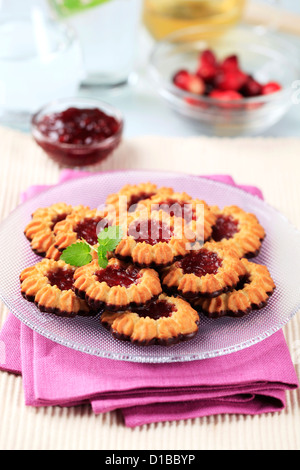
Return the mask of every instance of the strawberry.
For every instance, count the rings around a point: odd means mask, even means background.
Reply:
[[[191,94],[192,93],[200,95],[204,94],[205,90],[205,86],[204,82],[201,78],[196,75],[192,75],[192,73],[189,77],[188,84],[188,90]]]
[[[208,95],[212,98],[222,100],[235,100],[242,99],[243,97],[241,94],[235,91],[228,91],[214,90]]]
[[[173,83],[178,87],[184,90],[198,95],[202,95],[205,91],[205,85],[202,79],[196,75],[192,74],[185,70],[179,70],[181,71],[177,72],[173,78]]]
[[[205,50],[200,54],[198,68],[196,74],[205,81],[210,81],[214,79],[218,70],[218,65],[216,57],[212,51],[210,50]]]
[[[182,70],[184,69],[180,70],[174,75],[173,79],[173,83],[179,88],[186,90],[188,89],[188,85],[189,73],[187,70]]]
[[[263,95],[275,93],[274,92],[280,91],[282,87],[281,86],[279,83],[275,82],[270,82],[264,85],[263,85],[262,89],[262,93]]]
[[[228,71],[220,70],[216,76],[214,82],[216,88],[225,91],[239,91],[245,84],[247,80],[247,75],[243,72],[237,69],[233,71],[232,70]]]
[[[184,101],[189,105],[194,106],[192,107],[197,107],[205,109],[209,107],[209,105],[208,104],[204,102],[199,99],[197,99],[189,97],[185,97]]]
[[[253,97],[258,96],[262,94],[263,86],[251,76],[248,76],[246,83],[244,85],[241,90],[240,90],[243,96],[248,97]]]
[[[226,57],[223,61],[220,66],[221,69],[225,71],[235,71],[239,69],[239,61],[237,55],[233,55]]]
[[[211,92],[209,96],[212,98],[219,100],[220,103],[216,104],[217,107],[228,110],[233,109],[242,109],[242,105],[238,104],[232,103],[232,101],[236,101],[241,99],[243,98],[241,94],[235,91],[227,91],[215,90]]]

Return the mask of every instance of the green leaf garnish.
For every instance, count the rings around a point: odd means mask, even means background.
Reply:
[[[99,247],[100,247],[108,252],[113,251],[117,246],[122,238],[123,234],[122,228],[119,226],[109,226],[99,233],[98,238]]]
[[[98,238],[99,247],[98,248],[98,262],[100,267],[105,268],[107,267],[108,261],[107,255],[109,252],[113,252],[122,239],[123,233],[121,227],[117,226],[111,226],[106,228],[101,232],[99,233]]]
[[[99,245],[97,249],[92,246],[83,240],[84,241],[77,242],[71,245],[63,251],[60,259],[73,266],[79,267],[90,263],[93,260],[92,251],[97,251],[99,267],[106,268],[108,264],[108,253],[113,252],[121,240],[123,235],[122,227],[116,226],[112,226],[104,229],[98,236],[98,241]]]
[[[85,242],[78,242],[71,245],[64,250],[60,258],[68,264],[78,267],[88,264],[92,261],[91,249],[90,245]]]

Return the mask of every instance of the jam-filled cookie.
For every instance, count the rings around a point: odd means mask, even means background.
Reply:
[[[200,250],[192,251],[184,257],[163,270],[162,275],[162,280],[163,288],[169,292],[175,292],[189,299],[196,298],[199,296],[214,297],[225,291],[234,288],[246,273],[246,269],[234,250],[221,248],[217,243],[206,242]]]
[[[54,229],[55,239],[54,247],[60,252],[61,252],[69,246],[78,241],[83,240],[93,246],[97,245],[99,232],[116,222],[115,220],[109,217],[106,211],[100,211],[96,209],[87,209],[86,211],[74,212],[71,214],[64,220],[56,225]]]
[[[216,318],[226,316],[242,317],[254,309],[259,309],[266,306],[269,298],[275,288],[274,282],[266,266],[253,263],[246,259],[241,259],[246,269],[246,274],[245,278],[235,290],[225,293],[213,299],[198,299],[192,304],[196,309],[201,311],[209,317]]]
[[[254,214],[248,213],[239,207],[237,206],[227,206],[221,210],[217,207],[210,207],[217,219],[212,232],[211,238],[225,247],[230,247],[234,246],[241,258],[244,257],[250,258],[258,255],[263,240],[265,236],[265,231]]]
[[[120,212],[133,212],[136,208],[137,204],[141,201],[148,199],[154,195],[160,192],[170,194],[174,193],[172,188],[163,187],[159,188],[157,185],[150,182],[145,183],[141,183],[136,185],[128,184],[124,186],[116,193],[111,194],[107,197],[106,201],[106,205],[111,207],[115,209],[118,216]]]
[[[175,217],[171,217],[166,213],[162,211],[154,211],[145,214],[143,210],[142,213],[136,212],[128,216],[127,224],[124,227],[125,234],[115,250],[115,256],[121,259],[129,259],[135,264],[142,266],[163,266],[171,264],[177,257],[182,257],[190,250],[190,246],[195,240],[195,235],[183,226],[183,219]]]
[[[44,259],[32,267],[25,268],[20,275],[21,287],[21,292],[24,298],[30,302],[34,302],[41,311],[67,317],[73,317],[77,315],[87,315],[94,314],[88,306],[86,302],[78,297],[75,293],[73,287],[75,268],[67,264],[61,260],[57,261],[48,259]]]
[[[54,235],[53,230],[56,224],[64,219],[74,211],[78,210],[82,206],[73,208],[72,206],[65,203],[57,203],[47,207],[37,209],[32,215],[32,219],[25,228],[24,233],[27,238],[30,242],[31,247],[34,252],[40,256],[46,256],[47,252],[54,242]]]
[[[161,285],[158,273],[154,270],[149,268],[139,268],[131,264],[126,263],[115,258],[111,258],[108,262],[108,266],[105,269],[100,267],[97,260],[93,260],[90,264],[81,267],[76,270],[74,277],[74,286],[76,294],[85,300],[94,309],[100,310],[104,308],[111,310],[122,310],[142,305],[157,297],[162,291]]]
[[[188,302],[178,297],[169,297],[163,293],[157,299],[143,307],[129,311],[121,312],[112,312],[104,311],[100,320],[102,325],[111,331],[112,335],[116,338],[122,340],[128,340],[135,344],[146,346],[151,345],[170,345],[182,341],[191,339],[197,334],[199,321],[199,314],[191,306]]]
[[[212,228],[216,221],[216,216],[211,211],[208,205],[204,200],[194,199],[185,192],[180,193],[176,191],[170,194],[161,192],[146,200],[139,202],[137,206],[137,210],[141,211],[143,207],[148,211],[157,210],[162,210],[168,213],[169,215],[183,218],[188,227],[196,233],[197,240],[206,241],[209,239],[212,233]]]

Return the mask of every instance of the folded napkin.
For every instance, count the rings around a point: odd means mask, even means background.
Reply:
[[[298,388],[299,384],[287,345],[281,330],[263,341],[244,350],[219,357],[182,363],[162,364],[141,364],[95,357],[60,345],[38,334],[23,324],[10,313],[0,333],[0,369],[22,375],[25,403],[29,406],[72,406],[89,403],[96,414],[118,409],[122,411],[126,426],[132,427],[149,423],[233,413],[253,415],[284,410],[286,404],[286,391]],[[61,175],[60,183],[70,179],[85,176],[83,172],[64,170]],[[29,189],[23,196],[23,201],[47,188],[44,186],[36,186]],[[230,176],[215,175],[206,177],[236,185]],[[243,186],[242,188],[260,197],[262,193],[256,188]]]

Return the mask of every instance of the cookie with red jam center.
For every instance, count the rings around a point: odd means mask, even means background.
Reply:
[[[194,199],[191,196],[184,192],[174,192],[171,194],[161,192],[145,200],[139,202],[137,206],[137,211],[142,211],[143,207],[148,212],[161,210],[172,216],[183,218],[184,222],[196,235],[197,240],[202,241],[206,241],[210,238],[212,231],[212,227],[216,221],[216,217],[210,210],[209,206],[204,200]]]
[[[101,316],[101,323],[105,328],[109,329],[114,337],[120,340],[126,340],[138,345],[144,346],[155,345],[169,345],[192,339],[198,333],[199,316],[189,303],[178,297],[170,297],[163,293],[155,300],[154,300],[146,306],[121,312],[113,312],[105,311]]]
[[[191,245],[195,240],[195,235],[192,231],[185,227],[181,218],[171,217],[167,214],[161,211],[154,211],[150,213],[136,212],[128,216],[127,222],[124,226],[124,235],[114,252],[115,256],[121,259],[128,259],[135,264],[142,266],[146,266],[159,267],[171,264],[177,257],[181,257],[188,253]]]
[[[24,269],[20,275],[21,287],[21,292],[24,298],[29,301],[35,303],[41,312],[51,313],[59,316],[68,317],[73,317],[77,315],[82,315],[86,316],[96,314],[90,308],[85,301],[79,298],[75,293],[73,284],[74,278],[75,268],[67,264],[61,260],[57,261],[48,259],[43,259],[42,261],[33,266]]]
[[[211,318],[218,318],[223,316],[242,317],[249,313],[253,310],[257,310],[265,307],[275,288],[275,284],[266,266],[253,263],[246,259],[242,259],[246,272],[245,276],[234,290],[224,293],[219,296],[212,299],[207,299],[199,298],[193,303],[193,307],[202,312],[207,316]]]
[[[216,216],[216,221],[212,229],[211,240],[217,242],[224,247],[234,248],[237,252],[240,258],[251,258],[257,256],[261,248],[262,242],[265,237],[265,231],[254,214],[248,213],[236,206],[227,206],[221,210],[217,207],[211,207],[211,211]]]
[[[68,216],[74,212],[83,210],[85,206],[78,206],[74,207],[65,203],[56,203],[50,206],[38,209],[32,214],[32,218],[25,228],[24,233],[26,237],[30,242],[31,249],[38,255],[42,257],[47,256],[48,251],[53,247],[55,238],[54,231],[56,225],[60,222],[65,220]]]
[[[78,212],[74,212],[64,220],[56,225],[54,229],[55,239],[55,247],[58,252],[61,253],[69,246],[80,240],[83,240],[93,246],[97,245],[98,241],[98,234],[103,230],[109,226],[114,225],[117,223],[115,219],[111,218],[109,214],[105,211],[100,211],[96,209],[88,209]]]
[[[145,183],[141,183],[136,185],[128,184],[124,186],[116,193],[110,194],[106,199],[106,205],[108,210],[110,211],[114,210],[118,216],[122,217],[127,212],[132,212],[136,210],[138,203],[139,203],[155,195],[160,193],[164,194],[169,195],[173,193],[173,188],[161,187],[159,188],[157,185],[150,182]]]
[[[122,310],[143,305],[156,298],[162,291],[161,285],[158,273],[154,270],[150,268],[140,268],[130,263],[124,262],[115,258],[111,258],[108,262],[108,266],[104,268],[99,267],[98,260],[93,260],[90,264],[81,267],[77,269],[74,275],[74,286],[76,294],[83,299],[94,309],[99,311],[103,309],[114,310]]]
[[[169,292],[175,292],[188,299],[198,298],[199,296],[214,297],[222,293],[235,287],[246,272],[245,267],[234,250],[221,248],[217,243],[206,242],[200,250],[192,251],[184,257],[162,271],[162,280],[163,288]]]

